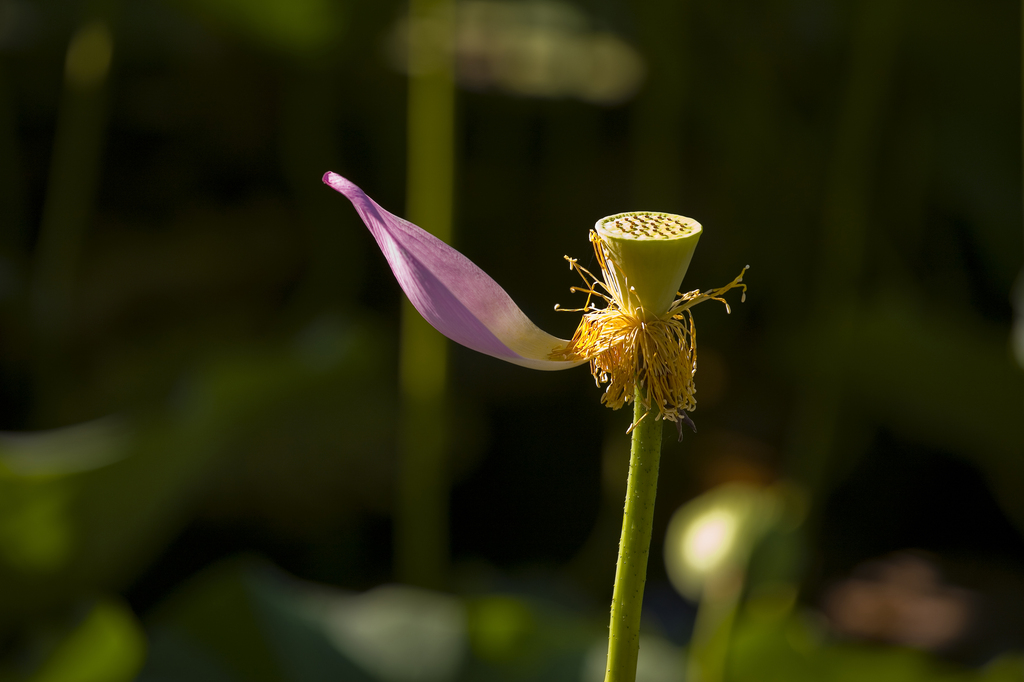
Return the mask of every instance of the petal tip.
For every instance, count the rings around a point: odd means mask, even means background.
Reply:
[[[329,171],[322,176],[322,181],[333,189],[348,196],[354,191],[359,191],[358,187],[353,183],[347,179],[333,172]]]

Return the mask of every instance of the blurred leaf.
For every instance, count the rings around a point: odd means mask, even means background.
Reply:
[[[1024,666],[1018,656],[1006,656],[978,669],[969,669],[948,664],[923,652],[888,646],[838,642],[829,640],[818,622],[809,613],[797,611],[767,615],[771,612],[758,609],[744,611],[738,620],[730,652],[727,679],[733,682],[860,682],[867,680],[879,682],[1024,682]]]
[[[255,682],[269,682],[285,679],[272,650],[265,645],[261,620],[252,603],[251,590],[244,578],[249,567],[243,562],[216,566],[202,573],[192,580],[185,590],[171,601],[163,618],[158,617],[160,629],[173,629],[179,639],[184,638],[203,649],[209,657],[238,678]]]
[[[232,451],[231,444],[243,440],[253,424],[279,412],[282,405],[318,387],[365,383],[368,376],[379,372],[380,357],[364,327],[341,327],[307,333],[293,346],[241,353],[211,361],[187,381],[166,410],[141,412],[129,421],[102,421],[40,435],[6,436],[0,443],[0,460],[8,471],[0,479],[0,604],[0,629],[13,626],[28,615],[66,604],[83,592],[120,587],[149,562],[179,528],[211,474]],[[32,473],[16,476],[11,469]]]
[[[965,308],[932,308],[906,294],[889,291],[860,306],[835,309],[802,338],[789,334],[782,337],[792,370],[807,372],[818,366],[839,375],[863,412],[904,437],[956,452],[976,462],[985,471],[1004,504],[1019,524],[1024,524],[1024,501],[1014,489],[1024,477],[1024,424],[1019,417],[1024,400],[1024,373],[1014,360],[1007,328],[988,323]]]
[[[518,681],[555,682],[580,679],[590,681],[596,668],[602,680],[607,649],[607,613],[599,613],[596,620],[590,620],[541,600],[515,595],[498,593],[477,595],[466,599],[469,617],[468,635],[472,654],[459,678],[460,682],[509,682]],[[655,635],[651,641],[665,642]],[[638,682],[646,679],[638,674]]]
[[[0,480],[0,559],[18,571],[26,573],[52,574],[63,568],[73,552],[74,532],[70,515],[71,490],[66,482],[58,480],[26,482],[21,485],[13,485],[8,481]]]
[[[498,662],[510,660],[521,656],[528,644],[529,636],[536,628],[536,615],[523,601],[502,594],[473,600],[470,604],[469,616],[470,636],[473,651],[481,660]]]
[[[1024,421],[1020,419],[1024,398],[1024,371],[1015,363],[1006,329],[989,325],[964,312],[945,309],[935,312],[915,305],[906,299],[890,294],[859,314],[845,353],[852,388],[868,412],[899,434],[962,454],[983,469],[1000,502],[1019,527],[1024,527],[1024,501],[1019,492],[1020,481],[1024,479]]]
[[[65,478],[70,475],[97,469],[129,456],[132,440],[125,419],[107,418],[71,427],[35,433],[0,433],[0,557],[19,571],[49,573],[59,570],[72,555],[75,530],[70,514],[75,487]]]
[[[147,628],[151,634],[151,654],[138,682],[172,679],[201,679],[221,682],[260,680],[299,682],[411,682],[422,679],[449,682],[557,682],[602,680],[606,647],[606,614],[593,621],[544,602],[503,594],[486,594],[465,598],[398,585],[383,586],[363,593],[351,593],[292,579],[259,560],[241,557],[218,564],[197,575],[154,612]],[[656,635],[644,634],[637,682],[666,682],[680,678],[683,652]]]
[[[1024,373],[1014,364],[1005,329],[988,325],[964,311],[925,309],[898,295],[881,296],[875,304],[858,313],[851,338],[845,344],[850,352],[845,355],[854,390],[858,392],[869,410],[878,410],[892,427],[941,446],[951,446],[990,462],[997,457],[1017,459],[1024,450],[1024,423],[1019,419],[1024,401]]]
[[[283,2],[276,0],[181,0],[184,4],[202,17],[238,33],[259,45],[297,56],[302,56],[320,51],[327,47],[339,37],[341,29],[341,3],[331,0],[290,0]]]
[[[146,647],[145,638],[131,611],[121,603],[110,599],[105,599],[98,602],[79,625],[61,642],[38,672],[30,678],[30,682],[130,682],[142,667]]]
[[[380,587],[360,595],[318,600],[320,606],[325,607],[320,616],[329,638],[346,656],[387,682],[442,682],[456,675],[465,656],[466,624],[465,608],[457,598],[413,587],[390,585]]]
[[[0,433],[0,479],[22,477],[51,477],[96,469],[123,458],[129,454],[131,443],[131,434],[125,419],[113,416],[74,426],[33,433]]]

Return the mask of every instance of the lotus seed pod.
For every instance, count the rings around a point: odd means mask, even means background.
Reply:
[[[607,256],[610,281],[606,282],[622,307],[642,319],[652,319],[660,316],[668,310],[675,298],[694,252],[702,229],[697,221],[683,216],[656,212],[629,212],[606,217],[596,222],[595,229],[603,244]]]

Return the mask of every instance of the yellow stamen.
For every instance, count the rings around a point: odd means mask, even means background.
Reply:
[[[588,297],[583,308],[575,309],[584,315],[568,347],[551,357],[562,360],[589,360],[592,374],[598,386],[608,384],[601,402],[616,410],[633,401],[637,382],[645,389],[643,405],[648,411],[656,410],[656,418],[675,422],[688,421],[683,411],[693,411],[696,405],[694,378],[696,367],[696,331],[690,308],[704,300],[715,300],[723,303],[729,313],[729,305],[722,296],[733,288],[746,289],[742,279],[747,267],[727,286],[702,292],[696,290],[685,293],[679,292],[667,311],[654,316],[640,309],[633,310],[616,296],[617,288],[606,283],[611,280],[608,254],[599,235],[591,231],[591,241],[605,281],[600,280],[573,259],[565,258],[583,279],[585,287],[572,287],[570,291],[586,293]],[[594,304],[593,298],[602,299],[607,306],[599,310]]]

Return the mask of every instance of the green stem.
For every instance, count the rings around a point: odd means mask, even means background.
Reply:
[[[437,589],[445,587],[449,555],[447,514],[449,491],[447,456],[450,440],[446,390],[447,342],[406,301],[403,307],[399,378],[402,415],[394,535],[396,577],[400,582]],[[454,0],[410,0],[408,134],[407,218],[444,241],[451,243],[454,175],[454,114],[455,98],[452,43],[454,12]]]
[[[724,679],[730,641],[743,585],[742,572],[725,570],[709,577],[700,600],[687,658],[687,674],[685,678],[688,682],[720,682]]]
[[[400,458],[397,474],[394,538],[395,576],[402,583],[433,589],[445,589],[449,555],[448,527],[449,467],[447,455],[451,438],[448,416],[446,382],[447,358],[446,340],[425,322],[409,302],[405,301],[403,307],[399,378],[400,383],[402,418],[398,441]]]
[[[622,528],[613,594],[609,633],[609,644],[605,682],[635,682],[639,645],[639,633],[642,605],[653,524],[663,422],[655,420],[655,414],[649,414],[632,430],[632,445]],[[642,390],[638,385],[634,402],[634,423],[647,412],[641,403]]]
[[[112,4],[103,16],[82,23],[71,37],[65,58],[64,86],[59,106],[49,173],[33,259],[30,301],[35,336],[34,349],[34,393],[41,410],[35,410],[44,423],[54,415],[48,413],[56,401],[55,397],[67,384],[68,369],[66,352],[75,315],[79,268],[93,215],[102,171],[102,161],[108,117],[107,104],[109,85],[108,80],[114,46],[109,20],[114,8]]]

